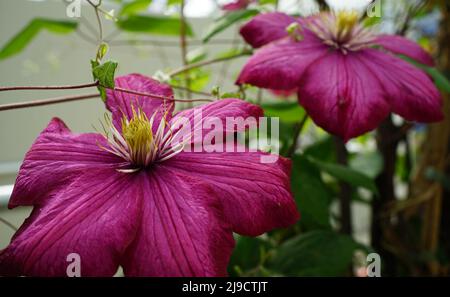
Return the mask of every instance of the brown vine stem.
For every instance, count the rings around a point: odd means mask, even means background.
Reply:
[[[45,99],[39,100],[14,103],[0,105],[0,111],[32,107],[61,103],[74,101],[93,98],[99,97],[98,92],[93,94],[89,94],[73,96],[68,96]],[[215,100],[209,99],[178,99],[170,98],[154,94],[136,91],[118,87],[115,87],[114,90],[120,92],[153,98],[153,99],[166,100],[174,102],[212,102]],[[91,84],[80,85],[74,86],[53,86],[49,87],[43,86],[32,86],[10,87],[0,87],[0,91],[23,90],[54,90],[69,89],[80,88],[80,86],[87,87],[99,86],[98,82]]]
[[[112,40],[108,43],[112,46],[128,46],[133,45],[144,46],[148,45],[152,46],[175,47],[179,47],[179,42],[174,40],[148,40],[131,39],[127,40]],[[235,39],[215,39],[208,41],[208,45],[227,45],[233,42]],[[188,43],[192,46],[200,46],[206,44],[200,40],[190,39]],[[242,40],[239,42],[242,43]],[[104,38],[107,40],[109,39]]]
[[[94,87],[98,86],[99,82],[97,80],[96,82],[84,84],[77,85],[73,85],[53,86],[16,86],[4,87],[0,87],[0,92],[3,91],[27,90],[56,90],[77,89]]]
[[[69,96],[52,98],[40,100],[31,101],[15,103],[7,104],[0,105],[0,111],[4,111],[8,110],[24,108],[40,106],[53,104],[80,100],[94,98],[101,96],[97,93],[94,94],[90,94],[74,96]]]
[[[18,228],[14,225],[5,219],[0,217],[0,222],[1,222],[10,228],[15,231],[18,231]]]

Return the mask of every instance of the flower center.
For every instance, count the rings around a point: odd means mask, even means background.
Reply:
[[[153,141],[153,137],[152,126],[149,120],[144,112],[140,109],[136,112],[133,107],[133,115],[130,121],[124,116],[122,119],[122,135],[127,145],[132,160],[135,165],[147,165],[147,157],[152,150],[153,149],[157,150]]]
[[[101,148],[118,156],[129,162],[132,168],[118,170],[124,172],[134,172],[147,167],[154,162],[160,162],[169,159],[182,151],[184,147],[184,143],[172,143],[175,136],[170,129],[166,129],[168,123],[166,119],[167,113],[163,114],[155,133],[152,129],[155,117],[158,113],[158,111],[154,113],[150,119],[147,116],[142,109],[137,109],[133,108],[131,120],[124,116],[121,121],[122,132],[118,131],[112,122],[111,117],[105,116],[106,125],[104,125],[104,137],[108,140],[109,147],[100,146]]]
[[[350,51],[356,51],[372,45],[374,38],[374,36],[371,31],[363,27],[359,22],[359,15],[357,11],[346,11],[345,10],[332,13],[324,13],[320,14],[316,17],[309,19],[306,23],[306,27],[327,45],[341,51],[342,53],[346,54]]]
[[[337,12],[336,17],[337,36],[337,40],[348,40],[353,30],[358,23],[359,17],[358,13],[355,11],[346,11],[345,10]]]

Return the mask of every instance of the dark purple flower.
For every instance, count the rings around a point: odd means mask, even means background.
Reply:
[[[347,140],[375,129],[392,111],[409,121],[432,122],[441,120],[443,116],[441,111],[442,103],[440,94],[430,78],[421,70],[395,55],[403,55],[426,65],[433,66],[433,60],[419,45],[401,36],[389,35],[376,35],[358,23],[357,13],[343,11],[336,14],[326,13],[302,19],[292,17],[282,13],[270,13],[259,15],[242,27],[241,33],[245,40],[255,48],[260,48],[250,59],[241,72],[237,84],[246,83],[260,87],[278,90],[287,90],[298,89],[299,102],[305,108],[316,124],[328,131]]]
[[[39,136],[27,154],[19,173],[9,204],[10,208],[25,205],[34,207],[32,213],[14,236],[9,246],[0,252],[0,275],[66,276],[67,256],[73,253],[81,255],[81,276],[112,276],[121,264],[126,276],[224,276],[234,244],[232,231],[244,235],[255,236],[277,227],[285,227],[296,222],[298,213],[290,191],[290,162],[280,157],[276,163],[270,164],[259,163],[263,152],[245,153],[198,153],[181,151],[179,146],[171,146],[169,140],[176,134],[164,125],[182,116],[192,121],[194,109],[173,114],[173,104],[164,104],[162,100],[108,91],[106,105],[113,115],[106,130],[111,134],[107,137],[100,134],[73,134],[61,120],[54,118]],[[195,109],[201,109],[204,117],[217,117],[222,120],[228,117],[259,117],[263,113],[259,107],[236,99],[224,99]],[[140,75],[133,74],[116,79],[116,86],[172,98],[172,88]]]

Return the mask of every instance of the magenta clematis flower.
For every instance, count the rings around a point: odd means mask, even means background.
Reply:
[[[359,16],[353,12],[342,11],[337,13],[326,13],[302,19],[292,17],[282,13],[270,13],[258,15],[241,28],[241,34],[248,43],[258,49],[246,64],[237,80],[237,84],[249,84],[268,89],[287,90],[297,89],[299,103],[305,108],[316,124],[331,133],[336,134],[347,140],[375,129],[392,111],[409,121],[426,122],[440,121],[443,117],[441,95],[426,73],[395,55],[403,55],[426,65],[433,66],[433,60],[419,45],[401,36],[389,35],[376,35],[358,23]]]
[[[0,275],[66,276],[67,256],[74,253],[80,255],[81,276],[112,276],[121,264],[126,276],[224,276],[234,244],[232,232],[254,237],[274,228],[290,226],[298,220],[298,213],[290,191],[290,162],[280,157],[274,164],[259,163],[262,152],[224,153],[188,152],[168,143],[175,133],[164,124],[182,116],[191,121],[195,110],[201,109],[204,117],[217,117],[223,121],[227,117],[262,116],[260,107],[235,99],[226,99],[172,115],[174,105],[164,104],[162,100],[109,91],[106,104],[113,117],[106,125],[111,134],[107,137],[101,134],[73,134],[60,119],[53,119],[33,144],[22,165],[9,203],[10,208],[26,205],[34,206],[32,213],[14,236],[9,246],[0,252]],[[173,98],[171,88],[144,76],[133,74],[115,79],[117,86]]]
[[[244,9],[248,7],[251,3],[256,2],[255,0],[234,0],[231,2],[226,4],[221,7],[222,9],[228,11],[232,11]]]

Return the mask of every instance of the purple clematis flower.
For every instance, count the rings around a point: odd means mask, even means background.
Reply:
[[[305,108],[316,124],[331,133],[336,134],[347,140],[373,130],[392,112],[397,114],[409,121],[426,122],[440,121],[443,117],[441,95],[426,73],[400,58],[396,54],[408,57],[426,65],[433,66],[433,60],[419,45],[401,36],[389,35],[376,35],[358,23],[359,16],[354,12],[342,11],[337,13],[325,13],[302,19],[292,17],[282,13],[270,13],[258,15],[240,29],[241,34],[247,42],[255,48],[259,48],[246,64],[237,80],[237,84],[249,84],[264,88],[279,90],[288,90],[297,89],[299,102]]]
[[[222,10],[228,11],[232,11],[244,9],[248,7],[251,3],[256,2],[255,0],[233,0],[233,1],[222,6]]]
[[[230,153],[187,152],[167,144],[174,132],[165,127],[165,123],[182,116],[190,120],[196,109],[201,109],[204,117],[217,117],[222,120],[228,117],[262,116],[260,107],[235,99],[226,99],[172,115],[173,107],[156,98],[138,97],[119,92],[108,91],[106,106],[113,114],[107,126],[111,134],[107,137],[101,134],[73,134],[60,119],[53,119],[33,144],[22,165],[9,203],[10,208],[25,205],[34,206],[32,213],[14,236],[9,246],[0,252],[0,275],[65,276],[67,265],[67,256],[76,252],[81,258],[81,276],[112,276],[121,265],[126,276],[224,276],[234,244],[232,232],[255,237],[274,228],[289,226],[297,221],[298,213],[290,191],[290,161],[280,157],[274,164],[259,163],[262,152]],[[117,86],[173,99],[172,88],[144,76],[133,74],[115,79]]]

